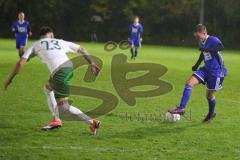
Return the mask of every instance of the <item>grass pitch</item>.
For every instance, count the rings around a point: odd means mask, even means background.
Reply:
[[[113,54],[123,53],[129,56],[129,51],[123,51],[119,49],[111,52],[105,52],[103,49],[103,44],[85,43],[79,43],[94,55],[102,59],[104,63],[103,68],[100,75],[95,82],[90,84],[83,81],[83,77],[86,67],[81,68],[76,71],[73,81],[73,83],[78,85],[106,91],[112,93],[119,98],[119,103],[117,108],[110,113],[98,118],[102,121],[102,125],[97,136],[93,136],[89,134],[88,126],[82,122],[64,121],[64,125],[61,129],[45,132],[39,129],[51,120],[51,115],[48,109],[46,100],[43,90],[43,86],[49,76],[49,72],[46,66],[37,58],[30,61],[15,79],[6,93],[1,86],[0,95],[0,159],[5,160],[21,160],[56,159],[67,160],[72,159],[76,160],[80,159],[93,160],[134,159],[138,160],[142,159],[146,160],[161,159],[169,160],[173,159],[182,160],[218,160],[223,159],[236,160],[240,159],[240,138],[239,133],[240,127],[239,123],[240,119],[239,83],[240,79],[239,65],[240,59],[240,51],[224,51],[224,57],[229,73],[223,84],[224,89],[216,94],[217,102],[216,110],[218,115],[211,124],[202,124],[201,121],[208,110],[207,102],[205,99],[205,86],[200,85],[193,90],[193,94],[187,108],[188,119],[183,118],[181,122],[172,124],[163,121],[161,115],[165,113],[168,108],[172,108],[179,103],[185,81],[192,73],[191,68],[197,59],[199,54],[197,49],[189,48],[144,45],[140,50],[139,58],[129,63],[141,63],[146,62],[163,64],[168,68],[168,72],[160,78],[172,84],[174,88],[170,93],[159,97],[151,98],[137,98],[137,105],[133,107],[128,106],[117,94],[111,82],[111,75],[110,68]],[[15,49],[15,42],[12,40],[0,40],[0,84],[2,85],[18,59],[17,53]],[[72,96],[75,106],[78,106],[81,110],[86,111],[95,107],[102,102],[92,98],[77,96]],[[154,118],[149,118],[150,115],[154,115]],[[189,119],[191,111],[191,121]]]

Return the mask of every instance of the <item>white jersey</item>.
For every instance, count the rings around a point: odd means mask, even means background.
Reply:
[[[43,62],[47,64],[48,67],[52,74],[56,69],[57,69],[68,62],[69,62],[69,59],[67,55],[65,54],[68,52],[76,52],[80,49],[80,45],[70,42],[59,39],[45,38],[43,39],[41,39],[31,45],[29,49],[26,51],[22,57],[27,59],[33,54],[34,54],[40,58]],[[70,65],[72,65],[72,64],[70,61]]]

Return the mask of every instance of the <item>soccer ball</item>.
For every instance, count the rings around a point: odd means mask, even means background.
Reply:
[[[169,112],[167,112],[165,116],[165,120],[169,122],[175,122],[180,121],[181,118],[179,114],[172,114]]]

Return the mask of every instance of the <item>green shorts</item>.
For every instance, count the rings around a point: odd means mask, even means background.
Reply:
[[[72,79],[73,75],[73,68],[69,67],[63,67],[65,68],[60,68],[54,75],[50,77],[49,81],[52,88],[54,92],[55,98],[61,98],[68,97],[70,94],[70,80]]]

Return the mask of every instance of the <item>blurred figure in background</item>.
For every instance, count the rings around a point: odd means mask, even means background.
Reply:
[[[15,34],[16,42],[16,47],[18,50],[19,57],[21,58],[24,53],[24,49],[26,46],[28,38],[28,36],[31,36],[32,34],[30,27],[30,23],[27,21],[25,21],[25,14],[22,12],[21,11],[18,15],[18,21],[14,22],[11,27],[12,32],[16,33]]]
[[[141,35],[143,31],[143,27],[142,26],[139,22],[139,18],[140,17],[136,16],[133,18],[133,22],[130,26],[130,40],[131,54],[131,56],[132,54],[131,59],[135,59],[137,57],[138,53],[138,48],[141,47],[142,38]]]
[[[98,41],[98,37],[97,34],[100,27],[103,22],[103,21],[102,17],[98,15],[95,15],[91,17],[91,29],[92,27],[91,32],[91,40],[92,42],[96,42]]]

